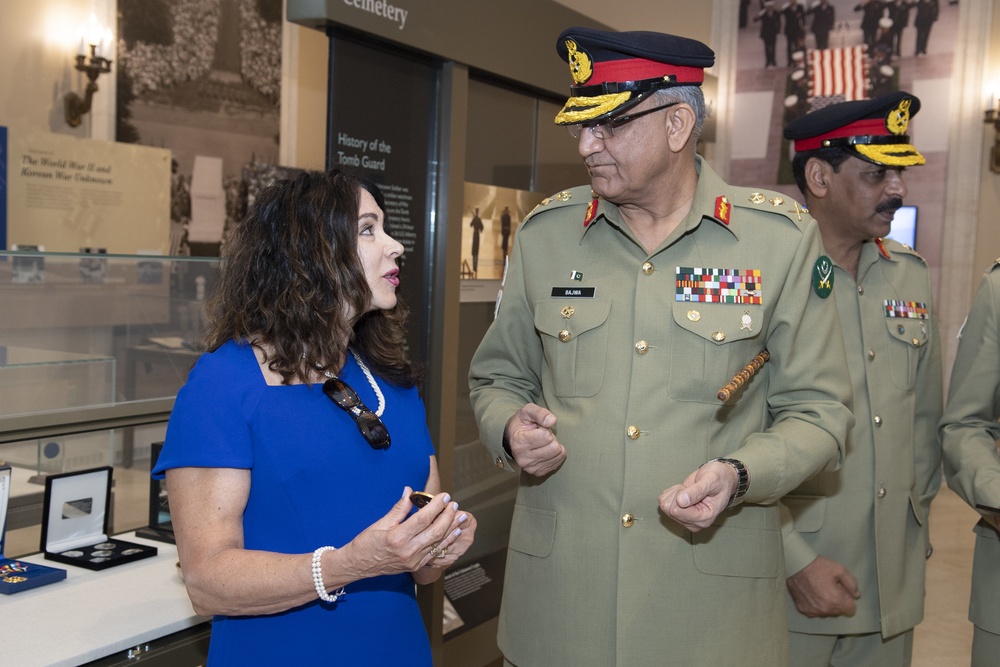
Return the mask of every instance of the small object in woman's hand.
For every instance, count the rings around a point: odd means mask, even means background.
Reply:
[[[414,506],[418,508],[421,508],[427,505],[434,497],[433,495],[422,491],[417,491],[410,494],[409,499]]]

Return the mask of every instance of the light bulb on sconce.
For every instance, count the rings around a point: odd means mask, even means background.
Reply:
[[[90,112],[93,94],[99,90],[96,81],[100,74],[110,73],[112,59],[106,56],[113,54],[114,44],[112,31],[100,25],[92,13],[89,22],[80,27],[80,39],[78,51],[75,57],[75,69],[86,74],[89,80],[83,97],[71,91],[66,94],[64,100],[66,121],[72,128],[81,125],[83,115]]]

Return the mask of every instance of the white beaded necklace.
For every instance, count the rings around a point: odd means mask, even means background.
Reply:
[[[383,394],[372,374],[369,369],[359,356],[354,350],[349,350],[356,362],[363,372],[376,395],[378,400],[378,407],[375,413],[377,417],[381,417],[385,408],[385,399]],[[331,379],[337,378],[337,375],[328,370],[323,371],[324,376]]]

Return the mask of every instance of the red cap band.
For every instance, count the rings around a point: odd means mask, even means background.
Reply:
[[[690,67],[674,65],[638,58],[595,62],[592,76],[583,86],[598,85],[609,82],[639,81],[673,75],[677,83],[702,83],[704,79],[704,69],[699,67]]]
[[[885,118],[859,120],[824,134],[814,137],[796,140],[793,145],[796,152],[806,151],[821,148],[824,140],[847,138],[857,136],[891,136],[886,126]]]

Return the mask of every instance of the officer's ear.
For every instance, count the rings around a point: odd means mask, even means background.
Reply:
[[[829,163],[815,158],[808,159],[804,168],[804,177],[807,195],[816,198],[824,198],[828,194],[833,171]]]
[[[682,103],[669,109],[666,120],[667,124],[669,147],[675,153],[683,150],[690,140],[695,126],[695,113],[689,105]]]

